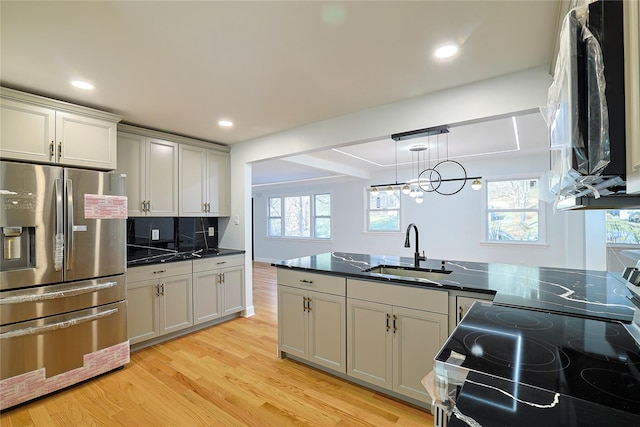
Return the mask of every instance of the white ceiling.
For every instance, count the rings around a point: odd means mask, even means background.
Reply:
[[[0,4],[0,84],[112,112],[123,116],[123,122],[226,144],[237,143],[322,120],[552,62],[560,0],[506,1],[363,1],[329,2],[291,1],[178,1],[40,2],[3,0]],[[254,183],[273,182],[332,175],[361,175],[389,164],[394,154],[394,142],[389,140],[309,154],[292,159],[266,162],[253,166]],[[450,157],[514,149],[513,126],[510,117],[485,124],[454,127],[449,136]],[[431,54],[436,47],[452,40],[462,45],[457,58],[437,62]],[[97,86],[93,92],[84,92],[69,85],[72,79],[83,79]],[[541,131],[539,117],[523,118],[521,126]],[[225,117],[236,123],[231,129],[221,129],[216,122]],[[398,144],[399,161],[406,162],[406,148]],[[373,153],[387,153],[377,158]]]

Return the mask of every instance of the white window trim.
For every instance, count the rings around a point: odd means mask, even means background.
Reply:
[[[545,190],[541,187],[545,181],[539,176],[527,174],[528,175],[519,175],[506,177],[486,178],[482,191],[482,214],[480,244],[489,246],[492,245],[515,246],[548,246],[546,231],[546,218],[547,204],[540,196],[540,192]],[[539,237],[538,241],[496,240],[487,240],[488,230],[488,182],[530,180],[535,178],[538,182],[539,191],[538,204],[538,229]],[[536,209],[512,209],[519,212],[526,210],[534,211]]]
[[[273,194],[265,196],[267,207],[266,206],[267,216],[265,217],[266,225],[266,233],[265,238],[280,241],[285,240],[290,241],[311,242],[332,242],[334,234],[333,200],[334,198],[332,192],[327,191],[313,192],[289,193]],[[292,236],[284,236],[284,230],[285,228],[283,211],[284,209],[284,199],[288,197],[304,197],[306,196],[310,197],[310,237]],[[329,218],[331,223],[330,228],[330,238],[315,238],[315,195],[327,194],[330,196],[331,204],[329,216],[320,216],[320,218]],[[273,236],[269,234],[270,230],[270,224],[269,222],[272,217],[270,215],[270,199],[280,198],[281,202],[281,231],[283,234],[279,236]]]
[[[371,187],[364,187],[363,190],[364,212],[364,221],[363,223],[364,229],[362,233],[368,235],[375,235],[375,234],[387,236],[393,234],[404,234],[403,229],[404,221],[403,195],[400,191],[399,197],[400,205],[398,209],[399,215],[399,230],[391,230],[387,231],[383,230],[369,230],[369,198]],[[386,191],[382,189],[378,191]]]

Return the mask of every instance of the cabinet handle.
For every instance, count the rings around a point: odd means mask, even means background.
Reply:
[[[59,142],[58,145],[58,160],[60,160],[62,155],[62,142]]]
[[[158,296],[159,298],[160,294],[160,284],[157,284],[156,287],[156,296]]]
[[[303,297],[303,311],[307,312],[307,306],[306,301],[307,303],[307,297]]]
[[[461,305],[459,308],[459,323],[462,320],[463,316],[463,308]]]
[[[390,329],[390,314],[387,313],[386,316],[386,331],[388,332]]]
[[[165,270],[161,270],[157,271],[153,271],[153,274],[165,273],[167,271]]]
[[[161,295],[163,295],[164,297],[165,291],[165,285],[163,282],[161,285]]]
[[[225,273],[221,273],[221,283],[224,283],[225,281]]]
[[[313,284],[313,281],[312,280],[300,279],[300,283],[307,284]]]
[[[393,333],[395,334],[397,330],[396,323],[397,319],[397,315],[393,315]]]
[[[308,297],[307,300],[307,312],[311,312],[312,310],[311,303],[311,299],[312,301],[311,297]]]
[[[217,262],[216,265],[220,265],[228,263],[225,261],[220,261],[222,262]]]
[[[55,145],[54,141],[52,140],[49,147],[50,157],[51,162],[54,158],[55,154],[54,144]]]
[[[149,212],[151,211],[151,202],[149,201],[146,202],[147,208],[146,206],[146,211]]]

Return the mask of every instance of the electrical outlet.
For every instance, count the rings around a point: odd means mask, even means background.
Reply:
[[[159,229],[151,229],[152,233],[151,240],[159,240]]]
[[[239,217],[240,216],[236,215],[234,217],[234,223],[235,225],[239,225]]]
[[[215,228],[213,227],[208,227],[208,235],[209,237],[213,237],[215,234]]]

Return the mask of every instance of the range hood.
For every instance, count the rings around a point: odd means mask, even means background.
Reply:
[[[625,129],[625,60],[622,47],[624,43],[623,18],[623,2],[619,0],[605,1],[600,0],[571,10],[563,22],[559,52],[545,115],[549,127],[551,147],[549,189],[556,197],[554,206],[558,209],[602,209],[626,207],[640,207],[640,196],[627,196],[627,153]]]

